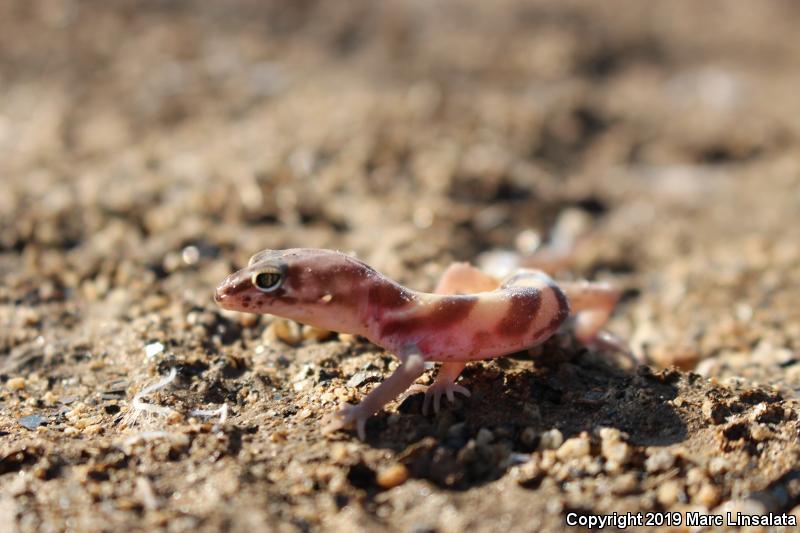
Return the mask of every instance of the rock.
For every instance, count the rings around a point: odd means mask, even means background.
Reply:
[[[561,432],[557,429],[552,429],[544,432],[541,436],[539,446],[539,450],[551,450],[558,449],[562,445],[563,441],[563,436]]]
[[[636,475],[631,472],[614,477],[611,483],[611,489],[614,494],[619,495],[627,495],[635,492],[638,487],[638,481]]]
[[[149,359],[163,352],[165,347],[162,343],[158,342],[154,342],[145,346],[145,356]]]
[[[603,441],[601,447],[601,452],[603,456],[607,461],[614,462],[622,466],[627,464],[632,454],[631,448],[627,443],[620,441]]]
[[[309,340],[314,340],[319,342],[327,340],[331,338],[335,335],[335,332],[326,329],[318,328],[308,325],[304,325],[302,328],[302,335],[304,339]]]
[[[556,455],[560,460],[565,461],[571,459],[577,459],[585,457],[590,454],[590,444],[587,438],[575,437],[567,440],[560,446],[556,452]]]
[[[20,391],[25,389],[26,385],[26,381],[24,377],[15,377],[10,379],[5,383],[9,390],[16,391]]]
[[[665,507],[670,507],[679,501],[683,496],[683,490],[680,483],[675,480],[669,480],[659,486],[657,490],[656,497],[660,504]]]
[[[673,467],[675,463],[676,459],[675,455],[669,450],[662,449],[651,453],[645,463],[645,468],[648,473],[651,473],[665,471]]]
[[[710,483],[704,483],[697,492],[694,498],[695,502],[709,509],[715,506],[719,501],[720,497],[720,493],[719,489]]]
[[[401,485],[409,478],[409,471],[403,464],[395,464],[379,471],[376,477],[376,482],[381,488],[388,489]]]
[[[300,343],[303,339],[303,337],[300,325],[296,322],[282,318],[276,318],[271,324],[268,330],[272,332],[276,338],[291,346],[294,346]]]
[[[377,382],[381,380],[381,374],[376,372],[359,371],[352,376],[347,382],[346,385],[349,387],[356,388],[367,383],[373,382]]]
[[[19,424],[26,428],[30,430],[34,430],[44,423],[46,421],[45,417],[38,415],[32,415],[23,417],[18,420]]]
[[[651,351],[650,356],[655,363],[664,368],[675,366],[683,370],[689,371],[695,368],[700,360],[701,355],[697,348],[689,345],[679,345],[675,346],[655,345]]]
[[[482,447],[487,445],[494,440],[494,435],[491,430],[485,428],[481,428],[478,432],[475,440],[478,447]]]
[[[708,466],[708,470],[711,475],[718,475],[723,474],[730,471],[732,465],[726,458],[722,457],[713,457],[709,462]]]

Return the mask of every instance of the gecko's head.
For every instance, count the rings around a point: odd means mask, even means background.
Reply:
[[[343,306],[353,308],[358,305],[357,299],[361,293],[360,288],[376,273],[370,267],[350,256],[335,251],[312,249],[291,249],[287,250],[266,250],[252,256],[247,267],[227,277],[217,288],[215,294],[216,303],[226,309],[245,312],[273,314],[312,324],[328,320],[328,315],[340,313]]]

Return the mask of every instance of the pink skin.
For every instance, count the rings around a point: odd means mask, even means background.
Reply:
[[[540,270],[520,269],[502,282],[465,263],[452,264],[443,275],[434,293],[417,292],[399,285],[353,257],[335,251],[310,249],[285,250],[267,250],[253,256],[248,266],[225,279],[216,290],[215,301],[223,308],[236,311],[273,314],[325,329],[362,336],[396,354],[401,362],[400,367],[359,404],[345,406],[323,430],[328,432],[355,425],[360,439],[365,439],[365,421],[389,402],[411,387],[424,371],[425,361],[441,362],[442,366],[434,383],[425,392],[425,412],[432,399],[437,412],[442,394],[452,401],[456,392],[469,396],[467,389],[454,383],[467,362],[499,357],[538,345],[548,339],[572,313],[575,317],[577,338],[584,343],[628,352],[623,342],[601,330],[618,299],[619,292],[605,285],[583,282],[557,285]]]

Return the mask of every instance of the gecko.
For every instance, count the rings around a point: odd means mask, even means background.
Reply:
[[[452,402],[456,393],[469,397],[469,390],[455,382],[468,362],[500,357],[540,345],[554,334],[569,317],[574,317],[574,331],[578,340],[588,346],[609,348],[629,354],[625,342],[603,329],[620,296],[620,291],[605,283],[583,281],[558,283],[542,270],[521,268],[500,280],[466,263],[453,263],[443,273],[434,291],[430,293],[412,290],[394,281],[353,256],[333,250],[298,248],[282,250],[266,250],[253,255],[247,267],[228,276],[216,289],[213,300],[222,308],[241,312],[271,314],[323,329],[361,336],[397,356],[401,363],[394,373],[369,393],[359,405],[346,404],[322,430],[326,433],[354,426],[360,439],[365,440],[367,419],[411,387],[423,373],[428,362],[442,363],[433,384],[425,389],[423,412],[427,413],[432,399],[435,413],[439,411],[442,395]]]

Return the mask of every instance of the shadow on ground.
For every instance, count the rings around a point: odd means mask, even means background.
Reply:
[[[421,411],[423,397],[421,393],[411,395],[401,403],[399,416],[384,412],[372,418],[368,424],[368,442],[376,447],[393,449],[414,477],[427,479],[442,487],[458,490],[465,490],[501,478],[513,464],[526,461],[528,453],[547,446],[548,431],[557,429],[565,440],[587,431],[593,447],[600,447],[598,432],[603,427],[615,428],[628,435],[627,442],[643,446],[667,446],[687,439],[687,427],[670,403],[678,395],[677,374],[666,371],[655,374],[646,366],[633,371],[624,371],[584,353],[574,361],[558,363],[552,366],[533,367],[528,360],[496,361],[471,365],[464,372],[463,382],[472,392],[471,398],[458,398],[453,405],[445,401],[443,409],[436,415],[422,416]],[[356,483],[368,484],[367,476],[356,466],[351,476]]]

